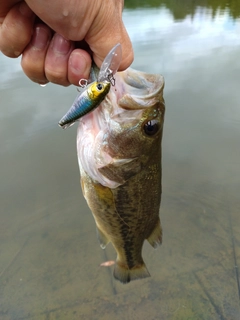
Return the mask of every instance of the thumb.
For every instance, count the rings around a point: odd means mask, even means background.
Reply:
[[[109,5],[109,1],[103,1],[101,8],[98,13],[91,26],[85,38],[93,54],[93,58],[96,64],[100,67],[104,59],[108,53],[117,43],[121,43],[122,49],[122,61],[119,68],[119,71],[123,71],[130,66],[133,60],[134,55],[131,41],[122,20],[122,1],[112,1],[112,5]]]

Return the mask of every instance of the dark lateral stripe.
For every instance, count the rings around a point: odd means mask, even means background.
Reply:
[[[123,239],[125,256],[126,256],[127,264],[129,268],[130,269],[134,267],[136,262],[135,263],[133,254],[134,248],[134,246],[133,235],[130,236],[129,233],[129,228],[127,225],[123,224],[122,226],[121,224],[121,229],[120,231],[122,239]]]
[[[132,220],[133,220],[135,214],[135,208],[126,208],[125,204],[131,202],[131,197],[130,199],[129,192],[125,188],[121,188],[117,194],[115,198],[115,202],[118,218],[118,220],[120,235],[124,245],[123,246],[126,259],[129,270],[130,269],[134,267],[138,261],[136,261],[136,256],[138,256],[135,252],[136,248],[135,247],[135,236],[132,229],[133,225],[135,225]]]

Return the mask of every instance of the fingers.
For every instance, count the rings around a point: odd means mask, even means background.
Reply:
[[[53,83],[60,84],[65,86],[69,85],[68,76],[68,60],[71,53],[74,47],[74,45],[72,41],[67,40],[58,34],[56,33],[53,37],[49,46],[45,60],[45,64],[44,66],[45,70],[45,74],[48,80]]]
[[[98,0],[92,1],[74,0],[69,2],[66,8],[66,1],[60,0],[58,2],[46,0],[26,0],[26,1],[35,13],[56,32],[73,41],[80,41],[84,39],[88,43],[90,48],[93,53],[93,57],[95,62],[99,67],[108,53],[116,44],[120,42],[122,46],[122,56],[123,58],[119,70],[123,70],[130,66],[133,60],[133,51],[131,42],[122,20],[122,12],[124,1],[122,0],[110,0],[106,1]]]
[[[33,36],[31,41],[22,54],[22,58],[21,62],[22,68],[25,73],[31,80],[40,84],[45,84],[49,81],[45,74],[45,60],[49,45],[51,41],[52,37],[52,32],[50,28],[43,24],[37,24],[34,28]]]
[[[64,5],[65,1],[59,1],[58,5],[54,2],[50,2],[47,0],[28,0],[17,3],[21,0],[8,0],[1,6],[0,13],[0,49],[2,53],[10,57],[18,57],[22,52],[22,67],[27,76],[35,82],[44,84],[48,81],[66,86],[70,84],[78,85],[79,78],[88,78],[91,65],[91,58],[88,51],[83,50],[84,46],[80,45],[80,48],[74,49],[78,45],[78,41],[85,39],[93,54],[93,59],[99,67],[108,53],[119,41],[122,45],[123,57],[119,70],[124,70],[133,62],[133,52],[131,42],[122,21],[122,16],[123,0],[112,0],[106,1],[98,0],[90,2],[91,6],[83,1],[80,7],[79,0],[75,0],[68,6],[67,11]],[[34,25],[35,21],[35,16],[26,3],[27,1],[32,9],[46,24],[43,23]],[[61,36],[56,32],[52,38],[53,30],[60,33],[64,36]],[[80,12],[82,19],[79,19]]]
[[[44,84],[50,82],[61,85],[66,86],[71,84],[78,85],[80,79],[89,77],[91,62],[91,57],[85,50],[79,49],[74,49],[74,43],[67,40],[58,34],[54,34],[53,39],[51,29],[47,26],[43,24],[37,24],[34,29],[34,33],[31,41],[22,54],[22,68],[26,75],[33,81],[40,84]]]
[[[7,14],[5,18],[0,26],[0,49],[4,55],[14,58],[19,56],[30,41],[32,34],[33,27],[35,16],[34,14],[25,2],[21,2],[12,7]]]
[[[11,8],[20,1],[22,0],[7,0],[9,1],[3,0],[5,1],[0,1],[0,23],[1,25],[4,20],[4,19]]]
[[[66,39],[59,35],[55,34],[50,44],[45,60],[45,74],[48,80],[53,83],[60,84],[66,86],[70,84],[79,85],[79,81],[82,77],[88,79],[90,71],[92,61],[90,56],[85,50],[79,49],[74,49],[74,42]]]
[[[92,60],[91,57],[85,50],[81,49],[76,49],[71,52],[68,63],[68,79],[70,83],[75,85],[78,86],[79,84],[79,80],[82,79],[87,79],[89,78],[90,70],[92,64]]]

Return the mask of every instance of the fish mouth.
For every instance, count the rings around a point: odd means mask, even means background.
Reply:
[[[131,68],[129,68],[122,72],[118,72],[115,77],[116,77],[116,89],[112,86],[109,94],[114,93],[117,97],[118,106],[124,109],[130,109],[134,110],[139,109],[143,109],[149,106],[155,104],[158,100],[163,98],[164,80],[163,76],[158,74],[149,74],[135,70]]]
[[[143,72],[141,72],[131,68],[129,68],[124,71],[118,72],[114,75],[114,79],[115,85],[111,86],[108,96],[111,100],[113,98],[117,99],[118,107],[121,107],[125,109],[141,109],[147,107],[156,100],[163,99],[164,79],[162,75],[158,74],[150,74]],[[91,70],[90,79],[93,81],[97,81],[98,74],[99,70],[94,64]],[[131,107],[128,105],[131,104]]]
[[[87,128],[92,130],[92,134],[96,136],[101,129],[105,127],[109,122],[110,118],[113,119],[117,118],[119,123],[121,122],[121,118],[124,118],[127,113],[127,118],[131,117],[133,124],[139,121],[139,117],[142,113],[142,110],[154,105],[163,99],[164,79],[162,75],[158,74],[149,74],[135,70],[131,68],[129,68],[122,72],[118,72],[115,76],[115,86],[111,86],[110,91],[105,99],[98,108],[86,115],[80,119],[80,127],[82,122],[83,123],[91,122],[91,128]]]

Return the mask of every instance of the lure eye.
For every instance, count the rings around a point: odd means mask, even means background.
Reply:
[[[154,120],[150,120],[145,123],[143,127],[144,131],[146,135],[151,136],[155,135],[159,130],[160,127],[159,122],[159,121],[152,119]]]
[[[103,87],[104,86],[100,83],[98,83],[96,87],[98,91],[102,91]]]

